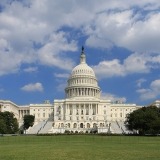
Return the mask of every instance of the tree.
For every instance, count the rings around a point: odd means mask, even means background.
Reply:
[[[135,130],[137,130],[139,134],[143,134],[141,135],[148,134],[159,134],[160,132],[160,108],[158,108],[154,106],[150,106],[148,107],[144,107],[137,110],[136,110],[128,115],[127,118],[126,122],[125,122],[128,129],[132,131]]]
[[[5,111],[7,112],[0,112],[0,133],[3,134],[15,134],[18,130],[18,122],[16,118],[15,118],[13,113],[11,112]]]
[[[0,119],[0,134],[5,134],[7,131],[7,127],[5,122],[4,119],[3,120],[1,116]]]
[[[24,121],[23,125],[24,129],[25,130],[29,128],[31,126],[32,127],[34,123],[35,116],[31,115],[25,115],[23,119]]]

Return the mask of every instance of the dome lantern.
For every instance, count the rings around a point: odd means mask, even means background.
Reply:
[[[84,51],[84,47],[82,45],[82,50],[80,58],[80,63],[86,63],[86,57]]]

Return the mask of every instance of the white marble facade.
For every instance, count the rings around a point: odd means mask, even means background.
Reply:
[[[112,129],[111,124],[115,122],[118,126],[124,122],[127,115],[135,110],[140,107],[135,104],[114,103],[110,100],[105,99],[101,99],[101,90],[99,86],[98,87],[98,82],[94,72],[92,68],[86,63],[86,56],[84,52],[84,47],[82,50],[80,57],[80,62],[72,71],[69,77],[67,82],[67,86],[65,89],[65,99],[56,100],[52,103],[46,101],[42,104],[31,104],[27,106],[18,106],[10,101],[6,101],[0,100],[0,111],[12,111],[22,125],[23,119],[24,114],[30,114],[35,116],[35,124],[38,124],[40,122],[46,121],[45,126],[48,121],[53,122],[49,130],[46,130],[47,133],[55,133],[59,132],[63,133],[65,130],[83,132],[90,131],[96,128],[100,132],[107,132]]]
[[[113,103],[109,100],[105,100],[100,98],[101,89],[98,85],[97,79],[94,72],[92,68],[87,65],[86,58],[83,47],[80,57],[80,64],[75,67],[72,71],[70,76],[67,82],[67,86],[65,90],[66,99],[60,100],[54,100],[54,123],[53,127],[51,131],[54,132],[62,132],[65,130],[74,131],[72,132],[79,131],[77,132],[84,131],[82,132],[90,131],[95,128],[98,128],[100,132],[105,132],[109,130],[109,126],[112,121],[119,121],[124,122],[127,114],[128,114],[137,108],[136,104],[131,104]]]

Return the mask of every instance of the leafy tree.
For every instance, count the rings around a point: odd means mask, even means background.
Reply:
[[[160,133],[160,108],[158,108],[154,106],[150,106],[148,107],[144,107],[137,110],[136,110],[128,115],[127,118],[126,122],[125,122],[128,129],[132,131],[135,130],[136,130],[140,133],[139,134],[145,135],[143,134],[156,134]]]
[[[35,116],[31,115],[25,115],[23,119],[24,121],[23,125],[24,129],[25,130],[29,128],[31,126],[32,127],[34,123]]]
[[[1,134],[5,134],[7,131],[7,127],[5,122],[3,118],[1,116],[0,119],[0,132]]]
[[[16,118],[15,118],[13,113],[11,112],[5,111],[7,112],[0,112],[0,133],[5,134],[13,134],[17,132],[18,130],[18,123]]]

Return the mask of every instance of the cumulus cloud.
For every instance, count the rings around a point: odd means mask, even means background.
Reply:
[[[52,66],[55,66],[59,68],[67,70],[72,68],[74,66],[74,62],[70,59],[66,57],[63,53],[67,51],[76,51],[77,49],[76,42],[72,40],[70,43],[67,40],[64,32],[58,32],[60,33],[52,34],[50,37],[48,42],[40,49],[39,48],[38,54],[39,60],[41,64]]]
[[[1,59],[0,68],[0,75],[15,73],[20,70],[22,64],[27,63],[31,64],[37,62],[40,64],[60,68],[68,71],[74,64],[73,60],[64,53],[69,52],[73,52],[77,50],[77,35],[71,36],[67,30],[62,31],[64,27],[68,27],[81,33],[87,38],[86,45],[93,47],[108,48],[115,46],[123,47],[136,52],[160,52],[160,47],[159,43],[160,37],[160,32],[159,28],[160,22],[160,14],[155,10],[160,8],[160,3],[156,0],[142,0],[140,1],[136,0],[132,1],[124,0],[121,1],[115,0],[110,1],[102,0],[101,3],[95,0],[85,2],[84,0],[75,2],[71,0],[65,2],[61,0],[57,1],[44,0],[24,1],[1,0],[0,4],[1,8],[0,17],[0,55]],[[116,67],[120,66],[119,70],[116,74],[124,75],[123,64],[114,61],[108,63],[115,63]],[[140,12],[135,13],[135,6],[143,10],[146,10],[145,14]],[[130,67],[126,64],[128,71],[136,69]],[[143,62],[141,70],[148,72],[147,68],[143,68]],[[105,62],[101,62],[100,66],[105,65]]]
[[[112,48],[113,47],[113,43],[108,40],[110,39],[100,38],[102,37],[97,37],[97,35],[93,35],[89,36],[89,37],[86,41],[86,45],[91,47],[98,48]]]
[[[141,100],[143,100],[156,99],[159,95],[160,97],[160,79],[159,79],[152,81],[149,88],[142,88],[137,90],[137,93],[141,94],[140,95]]]
[[[121,65],[119,60],[115,59],[111,61],[103,61],[98,64],[99,65],[93,66],[93,68],[96,74],[99,78],[106,78],[116,76],[124,76],[124,70],[122,65]]]
[[[28,73],[32,72],[36,72],[38,69],[38,67],[27,67],[29,68],[25,68],[24,71],[25,72],[30,72]]]
[[[146,53],[141,54],[137,53],[134,53],[129,56],[122,62],[116,59],[109,61],[103,61],[98,63],[100,64],[93,66],[93,68],[96,74],[99,78],[107,78],[117,76],[124,76],[135,73],[148,73],[153,69],[158,69],[156,68],[160,67],[160,55],[158,54],[144,54]]]
[[[35,91],[42,92],[43,90],[43,85],[41,83],[37,82],[38,83],[32,83],[25,85],[21,88],[21,90],[29,92],[37,92]]]
[[[69,38],[68,34],[63,32],[58,32],[63,23],[56,23],[57,17],[55,13],[53,13],[53,17],[49,14],[51,14],[47,7],[51,7],[49,1],[45,3],[45,5],[43,1],[35,1],[32,3],[25,4],[18,1],[12,1],[12,3],[6,3],[2,2],[3,9],[0,15],[0,55],[2,60],[0,66],[1,64],[0,71],[0,75],[2,75],[10,73],[14,73],[18,71],[23,63],[33,63],[37,62],[40,64],[52,66],[57,67],[64,69],[69,69],[75,63],[70,59],[66,57],[68,56],[64,53],[68,51],[73,51],[77,50],[77,43],[73,40],[68,40]],[[51,21],[51,17],[56,21]],[[43,10],[39,8],[43,6]],[[54,10],[50,8],[51,11],[56,11]],[[66,13],[62,13],[61,17],[62,15]]]
[[[109,93],[102,92],[101,97],[103,99],[108,99],[114,102],[117,101],[122,102],[120,103],[125,103],[126,101],[126,97],[119,97],[113,94]]]
[[[86,41],[86,45],[93,47],[96,47],[109,48],[113,46],[118,46],[123,47],[135,52],[159,52],[160,50],[159,42],[160,38],[160,33],[159,29],[160,21],[160,16],[159,12],[152,12],[148,14],[144,15],[144,13],[135,13],[133,9],[127,9],[129,10],[106,12],[102,12],[96,15],[96,17],[93,23],[89,24],[84,31],[89,36],[87,40]]]

